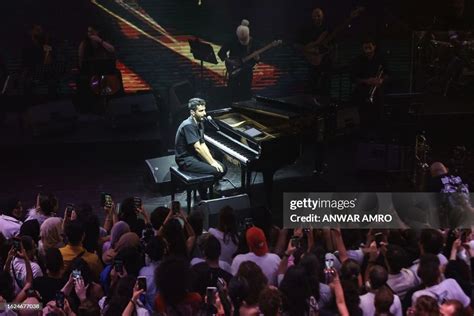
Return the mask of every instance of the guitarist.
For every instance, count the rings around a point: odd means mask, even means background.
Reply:
[[[295,46],[299,50],[311,52],[311,46],[322,43],[329,34],[330,30],[324,17],[324,11],[320,8],[316,8],[312,11],[311,20],[311,24],[303,28],[299,33],[299,37]],[[310,65],[309,80],[309,89],[311,94],[318,95],[329,96],[330,88],[330,73],[332,61],[329,53],[322,58],[321,62],[312,62],[308,60]]]
[[[352,98],[353,103],[359,108],[359,112],[361,128],[366,130],[375,128],[382,118],[383,110],[383,90],[385,83],[388,79],[389,75],[389,70],[387,64],[383,55],[377,51],[377,46],[375,40],[370,38],[365,38],[362,42],[362,54],[357,57],[352,63],[351,75],[354,86]],[[373,94],[372,99],[370,94]]]
[[[253,38],[250,36],[249,21],[244,19],[236,30],[236,38],[222,46],[218,53],[219,58],[223,61],[227,59],[242,59],[258,49]],[[236,76],[229,76],[228,85],[231,92],[232,101],[239,101],[251,99],[252,95],[251,91],[253,76],[253,68],[259,60],[259,56],[258,55],[243,65],[242,69]]]

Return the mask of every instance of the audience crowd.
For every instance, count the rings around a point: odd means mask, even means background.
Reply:
[[[39,194],[35,208],[24,211],[20,199],[10,199],[1,205],[0,234],[0,315],[266,315],[309,315],[394,315],[430,315],[456,316],[474,314],[471,306],[474,245],[470,230],[446,230],[424,229],[420,230],[330,229],[284,229],[247,220],[241,222],[232,208],[224,207],[220,212],[217,226],[203,230],[203,215],[198,209],[187,215],[181,211],[172,211],[166,207],[158,207],[149,214],[132,198],[125,199],[117,210],[113,203],[97,211],[89,205],[68,206],[63,215],[56,197],[51,194]],[[21,308],[11,309],[5,303],[42,304],[40,310]]]

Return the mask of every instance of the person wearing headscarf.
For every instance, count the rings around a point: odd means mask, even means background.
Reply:
[[[62,218],[56,217],[51,217],[46,219],[40,227],[40,240],[38,244],[38,248],[40,255],[44,256],[47,249],[52,248],[60,248],[64,246],[62,234]]]
[[[123,234],[115,245],[116,246],[112,248],[103,253],[102,259],[105,264],[111,264],[116,256],[123,248],[130,247],[137,247],[140,245],[140,241],[139,236],[132,232],[128,232],[124,234]]]
[[[126,233],[130,232],[130,228],[128,224],[127,223],[123,221],[119,221],[113,226],[111,231],[110,240],[104,243],[102,252],[105,253],[108,249],[113,249],[120,238],[122,236]]]

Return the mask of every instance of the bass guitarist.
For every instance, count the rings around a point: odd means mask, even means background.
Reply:
[[[222,46],[218,53],[219,58],[223,61],[228,59],[241,60],[253,52],[258,48],[254,40],[250,35],[249,25],[249,21],[244,19],[236,30],[236,38]],[[258,54],[255,57],[245,63],[239,73],[233,76],[229,76],[228,85],[231,91],[232,101],[241,101],[250,99],[252,96],[251,90],[253,77],[253,68],[260,58]]]

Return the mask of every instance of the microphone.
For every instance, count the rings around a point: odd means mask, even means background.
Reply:
[[[209,114],[208,116],[205,117],[206,121],[208,121],[216,130],[220,130],[219,126],[217,124],[212,118]]]

